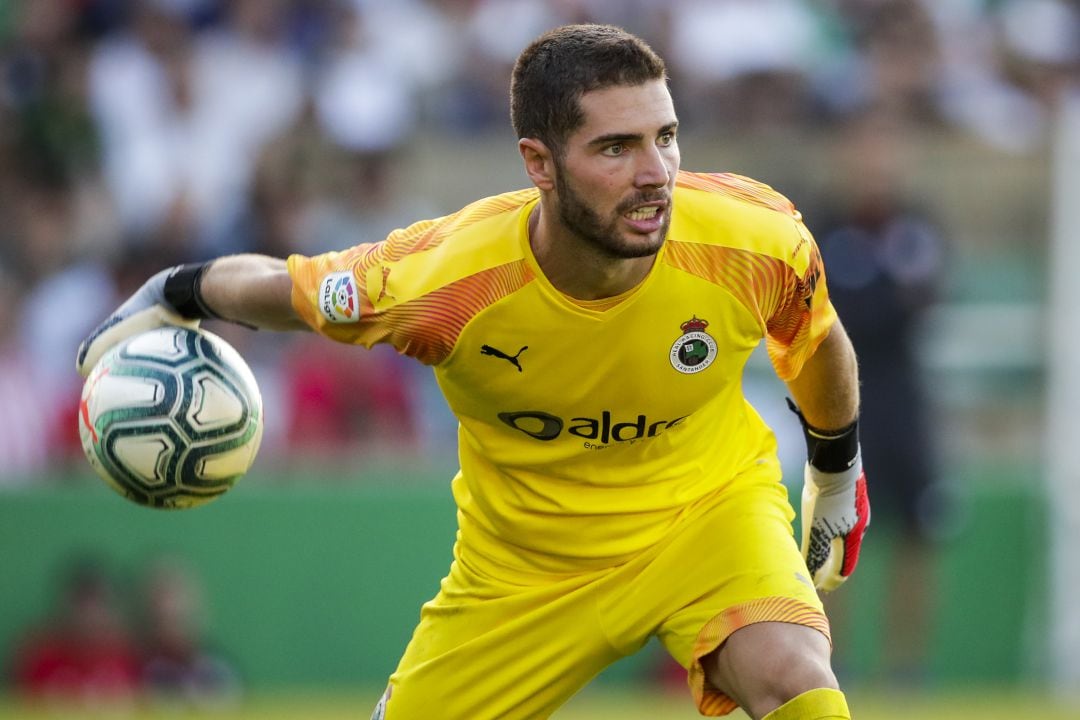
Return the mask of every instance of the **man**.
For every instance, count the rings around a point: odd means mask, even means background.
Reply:
[[[511,112],[525,169],[535,188],[477,201],[457,213],[394,232],[384,242],[315,257],[233,256],[158,273],[80,347],[79,368],[84,374],[109,345],[148,326],[217,317],[270,329],[313,329],[337,341],[367,345],[383,341],[431,366],[459,423],[461,470],[452,483],[460,527],[452,565],[437,597],[426,606],[374,718],[539,718],[548,716],[605,667],[657,636],[689,673],[690,687],[703,715],[724,715],[739,705],[754,718],[849,718],[829,662],[828,624],[814,586],[830,590],[851,574],[869,514],[856,434],[858,397],[854,354],[827,298],[817,247],[790,201],[745,177],[680,173],[677,126],[663,62],[642,41],[614,27],[587,25],[553,29],[522,52],[512,76]],[[772,434],[741,395],[742,366],[763,337],[802,414],[810,455],[804,504],[804,557],[796,546]]]

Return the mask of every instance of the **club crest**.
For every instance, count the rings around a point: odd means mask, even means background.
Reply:
[[[699,319],[695,316],[680,325],[683,334],[672,345],[669,356],[672,366],[681,373],[688,374],[694,374],[702,371],[709,367],[715,359],[718,351],[717,344],[714,338],[705,332],[709,323],[703,319]]]

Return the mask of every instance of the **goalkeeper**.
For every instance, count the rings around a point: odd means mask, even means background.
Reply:
[[[702,715],[721,716],[740,706],[754,719],[801,720],[851,717],[830,665],[831,641],[818,590],[833,590],[854,571],[869,513],[857,434],[858,384],[855,354],[829,300],[822,262],[814,241],[791,202],[771,188],[741,176],[681,171],[677,119],[662,60],[640,39],[611,26],[576,25],[545,33],[519,55],[511,85],[511,115],[530,188],[480,200],[455,213],[395,231],[382,241],[313,257],[230,256],[160,272],[112,315],[80,347],[76,364],[84,375],[109,346],[144,328],[216,317],[268,330],[313,330],[333,340],[365,346],[383,342],[431,367],[459,423],[460,470],[452,481],[459,527],[452,565],[428,604],[373,716],[377,719],[503,720],[545,718],[607,666],[656,637],[688,671],[689,689]],[[741,393],[743,365],[763,340],[803,422],[809,454],[804,482],[802,552],[791,531],[794,515],[781,480],[774,436]]]

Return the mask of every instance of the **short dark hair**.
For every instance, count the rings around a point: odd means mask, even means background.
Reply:
[[[585,121],[579,98],[586,92],[616,86],[641,84],[653,80],[667,80],[665,63],[642,39],[615,26],[595,24],[564,25],[549,31],[539,37],[520,54],[514,66],[510,88],[512,125],[519,138],[537,138],[560,155],[565,139]]]

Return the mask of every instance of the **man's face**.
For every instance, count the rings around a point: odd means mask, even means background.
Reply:
[[[657,252],[664,242],[670,223],[672,193],[680,160],[676,136],[677,122],[670,94],[664,81],[657,80],[634,86],[618,86],[585,93],[580,100],[586,121],[567,139],[562,157],[558,159],[555,192],[559,221],[570,233],[610,258],[624,259],[648,256]]]

